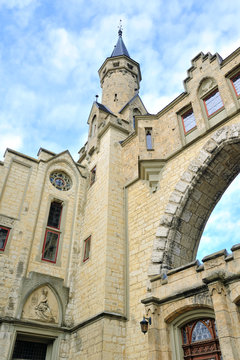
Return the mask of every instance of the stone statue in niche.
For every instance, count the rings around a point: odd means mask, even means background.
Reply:
[[[48,286],[44,286],[37,289],[30,295],[25,304],[23,308],[22,314],[22,318],[36,321],[40,321],[52,323],[59,323],[59,314],[58,303],[56,298],[52,290]]]

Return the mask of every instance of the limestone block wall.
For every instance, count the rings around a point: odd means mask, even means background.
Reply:
[[[121,163],[121,147],[119,142],[125,135],[113,128],[109,128],[107,132],[100,138],[99,152],[94,152],[85,163],[85,164],[91,174],[92,168],[96,166],[96,178],[94,183],[90,186],[89,180],[86,196],[86,205],[84,213],[84,220],[81,232],[81,254],[83,254],[84,240],[91,235],[91,247],[89,259],[83,263],[83,258],[79,256],[78,266],[76,271],[75,300],[75,318],[76,322],[85,320],[103,311],[112,311],[123,314],[125,310],[125,250],[123,208],[123,185]]]
[[[125,339],[126,335],[125,322],[112,319],[103,318],[98,321],[90,324],[76,331],[71,337],[70,347],[70,351],[67,359],[72,359],[83,360],[87,359],[92,360],[99,360],[103,359],[116,360],[121,360],[126,358],[125,349]]]
[[[131,59],[124,56],[118,56],[120,57],[108,58],[103,64],[99,71],[100,81],[101,79],[102,95],[102,104],[106,106],[115,113],[119,112],[136,93],[139,88],[140,76],[140,71],[138,63],[137,63]]]
[[[1,304],[1,315],[15,317],[19,312],[19,302],[21,298],[21,281],[32,271],[53,276],[64,279],[66,285],[72,284],[69,278],[69,272],[71,268],[70,259],[73,249],[74,234],[79,224],[75,220],[83,198],[78,198],[84,187],[84,179],[68,153],[63,154],[52,161],[36,160],[15,152],[7,151],[4,164],[1,169],[4,180],[1,193],[0,204],[1,209],[0,216],[1,225],[10,228],[10,232],[6,247],[0,254],[1,260],[2,279]],[[56,263],[52,263],[42,260],[42,251],[50,204],[55,199],[62,201],[64,205],[63,214],[61,221],[60,238]],[[69,191],[60,191],[52,186],[49,180],[49,175],[54,170],[66,171],[72,179],[73,185]]]
[[[160,275],[151,279],[152,286],[152,290],[143,301],[147,315],[152,317],[153,323],[149,328],[148,336],[149,348],[149,353],[152,359],[181,359],[182,354],[180,329],[183,324],[193,319],[207,317],[215,318],[222,355],[224,360],[237,359],[239,352],[239,331],[240,327],[239,322],[239,275],[239,244],[232,248],[233,253],[229,256],[225,250],[206,256],[203,260],[203,266],[198,262],[194,262],[168,272],[167,276],[163,279]]]

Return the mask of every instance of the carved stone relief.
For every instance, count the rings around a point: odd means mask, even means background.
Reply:
[[[54,294],[51,289],[47,286],[43,286],[35,290],[28,298],[23,308],[22,315],[22,319],[27,319],[31,320],[47,322],[52,323],[59,323],[59,312],[57,300]]]
[[[199,89],[199,94],[201,98],[204,94],[206,94],[210,90],[216,86],[216,82],[215,79],[211,78],[208,78],[204,80],[203,81]]]
[[[12,218],[4,215],[0,215],[0,224],[4,226],[10,227],[14,226],[15,222],[15,219]]]

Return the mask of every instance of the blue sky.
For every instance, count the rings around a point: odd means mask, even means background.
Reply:
[[[110,55],[117,40],[117,28],[121,18],[123,22],[123,38],[131,57],[140,63],[143,77],[140,94],[149,112],[154,114],[183,91],[182,82],[186,76],[187,69],[191,66],[191,59],[201,51],[214,53],[219,52],[223,59],[239,46],[240,32],[239,22],[240,16],[239,1],[173,0],[116,0],[112,2],[103,0],[0,0],[0,131],[1,135],[0,150],[0,159],[3,159],[4,150],[9,147],[35,157],[40,146],[58,153],[68,148],[77,161],[77,152],[86,140],[87,134],[87,119],[96,94],[101,95],[97,71],[105,59]],[[209,232],[202,242],[211,251]]]

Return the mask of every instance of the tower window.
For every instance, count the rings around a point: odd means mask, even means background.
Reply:
[[[231,80],[234,90],[237,96],[240,96],[240,73],[238,73],[238,74],[234,76]]]
[[[96,178],[96,166],[91,170],[90,175],[90,186],[95,182]]]
[[[90,253],[90,252],[91,236],[89,236],[84,242],[84,251],[83,262],[84,262],[89,259]]]
[[[50,206],[49,214],[48,218],[47,227],[45,232],[45,236],[44,241],[42,253],[42,260],[43,260],[55,263],[56,261],[58,249],[60,234],[60,227],[62,211],[62,204],[56,201],[53,201]]]
[[[97,124],[96,121],[96,116],[95,114],[92,120],[91,127],[91,137],[95,135],[96,131]]]
[[[6,246],[10,231],[10,229],[5,227],[0,226],[0,251],[4,251]]]
[[[209,95],[205,98],[203,100],[208,117],[209,117],[215,113],[219,110],[224,106],[219,92],[218,89],[216,89]]]
[[[147,128],[145,129],[146,137],[146,144],[147,150],[153,150],[152,141],[152,128]]]
[[[182,120],[184,131],[185,135],[186,134],[195,128],[196,128],[196,122],[194,114],[192,108],[182,115]]]

